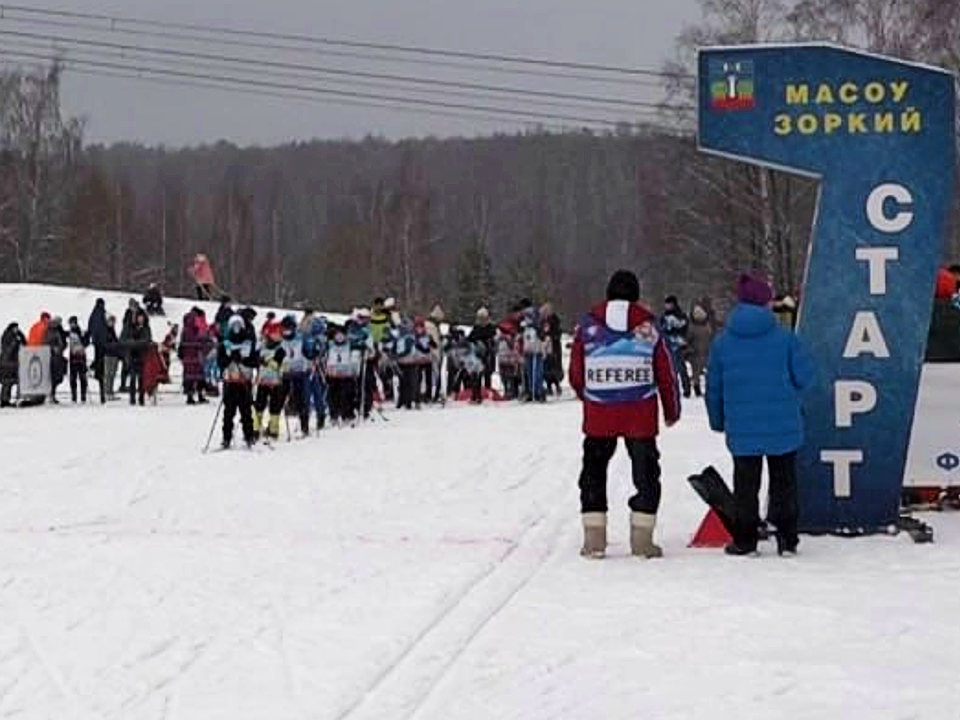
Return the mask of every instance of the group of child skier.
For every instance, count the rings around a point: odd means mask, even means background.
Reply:
[[[318,431],[330,423],[339,427],[370,419],[376,401],[396,401],[397,408],[410,409],[444,401],[449,396],[480,404],[498,366],[504,389],[503,398],[545,402],[548,393],[561,392],[560,322],[547,305],[540,309],[525,301],[517,304],[498,325],[492,324],[488,310],[481,308],[469,333],[455,326],[446,327],[439,305],[425,318],[402,316],[394,300],[376,299],[372,309],[356,308],[345,323],[335,324],[308,309],[299,320],[292,314],[278,320],[272,312],[258,330],[254,327],[255,312],[247,307],[235,314],[225,301],[209,335],[204,335],[210,354],[214,354],[223,390],[223,448],[232,446],[235,416],[239,414],[245,444],[279,439],[283,415],[297,416],[301,438],[309,436],[311,413]],[[184,318],[184,332],[179,353],[184,366],[184,386],[190,403],[205,400],[203,390],[208,383],[198,325],[197,308]],[[447,372],[446,393],[441,385],[444,365]]]

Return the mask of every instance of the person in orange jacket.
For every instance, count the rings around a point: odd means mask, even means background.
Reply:
[[[43,312],[37,322],[32,325],[29,331],[27,341],[27,345],[31,347],[38,347],[46,344],[46,337],[51,317],[48,312]]]

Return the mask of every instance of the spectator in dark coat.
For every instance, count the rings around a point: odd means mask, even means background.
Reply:
[[[183,317],[183,327],[178,354],[182,364],[184,389],[187,396],[187,404],[206,403],[204,361],[211,346],[211,342],[205,330],[200,324],[197,309],[195,308]]]
[[[67,362],[64,356],[67,345],[67,334],[62,325],[62,320],[58,315],[51,319],[46,333],[45,344],[50,347],[50,368],[51,390],[50,399],[52,403],[57,404],[56,393],[57,388],[64,378],[67,370]]]
[[[714,334],[713,326],[708,312],[700,302],[693,306],[690,316],[689,333],[689,357],[692,368],[691,382],[694,394],[699,398],[702,394],[702,387],[701,382],[706,369],[706,364]]]
[[[663,551],[652,541],[661,495],[659,453],[656,442],[661,402],[666,423],[669,427],[679,420],[681,408],[678,390],[669,350],[657,329],[657,318],[639,302],[639,282],[632,272],[620,270],[611,277],[607,290],[607,301],[596,305],[581,323],[575,338],[570,361],[570,383],[583,405],[583,462],[580,482],[584,543],[580,553],[587,557],[604,557],[606,547],[607,469],[620,437],[624,439],[632,462],[633,480],[638,492],[628,501],[631,511],[631,550],[634,555],[650,558],[660,557]]]
[[[130,368],[129,387],[130,404],[134,405],[138,402],[142,407],[145,403],[145,391],[143,374],[144,364],[144,359],[152,344],[152,336],[146,312],[140,308],[136,313],[133,326],[128,339],[124,344],[127,350]]]
[[[793,333],[779,325],[770,308],[773,296],[770,286],[762,279],[749,275],[740,277],[738,293],[739,302],[730,315],[726,329],[715,341],[711,349],[707,381],[707,406],[711,429],[726,433],[726,442],[734,461],[734,489],[738,510],[734,542],[726,548],[729,554],[748,554],[756,551],[759,525],[759,498],[763,458],[767,457],[770,485],[769,519],[776,527],[779,553],[795,553],[798,544],[797,527],[798,514],[796,454],[803,442],[803,423],[801,409],[801,392],[812,383],[814,375],[813,363]]]
[[[218,326],[219,334],[220,337],[225,337],[227,325],[234,313],[231,303],[231,299],[228,295],[223,295],[220,301],[221,303],[214,318],[214,324]]]
[[[68,321],[67,341],[69,353],[69,379],[72,402],[76,403],[78,399],[78,384],[80,392],[80,402],[86,402],[88,384],[87,379],[87,348],[90,343],[89,333],[81,330],[77,316],[71,316]]]
[[[547,342],[547,355],[545,361],[545,378],[548,395],[561,395],[561,386],[564,376],[562,352],[562,330],[560,318],[554,311],[551,303],[545,303],[541,309],[541,316],[543,327],[543,333]]]
[[[19,328],[18,323],[12,322],[6,328],[0,340],[0,407],[7,407],[11,405],[12,387],[19,383],[19,354],[20,348],[26,345],[26,338]]]
[[[92,367],[94,376],[100,387],[100,397],[102,405],[107,399],[107,393],[103,379],[104,361],[106,349],[109,339],[105,306],[105,300],[98,298],[89,318],[87,331],[89,335],[90,341],[94,348],[94,359]]]
[[[129,342],[131,338],[136,316],[141,310],[139,305],[135,299],[130,299],[122,321],[122,325],[119,339],[124,346],[125,351],[127,350]],[[130,361],[127,352],[120,357],[122,363],[121,370],[121,375],[120,392],[126,392],[128,385],[130,370]]]
[[[112,315],[106,315],[106,333],[104,337],[101,394],[107,400],[116,400],[114,391],[116,375],[119,362],[124,353],[116,331],[116,318]]]
[[[485,308],[481,308],[477,311],[476,322],[467,338],[471,343],[480,344],[478,350],[484,365],[483,375],[485,388],[490,389],[492,385],[492,376],[495,370],[496,360],[496,326],[491,321],[489,311]]]
[[[162,294],[156,283],[151,283],[143,298],[143,304],[146,310],[149,315],[164,315]]]

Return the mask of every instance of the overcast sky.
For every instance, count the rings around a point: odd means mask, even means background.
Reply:
[[[684,23],[697,20],[696,0],[408,0],[112,0],[41,0],[36,6],[164,20],[462,50],[545,57],[560,60],[657,69],[670,55],[674,38]],[[243,144],[271,144],[289,140],[382,134],[392,137],[487,133],[512,126],[399,112],[395,110],[338,106],[183,87],[171,87],[125,79],[99,78],[71,74],[66,77],[63,98],[67,111],[88,118],[87,139],[96,142],[127,140],[176,146],[212,142],[222,138]],[[316,57],[312,63],[370,71],[420,75],[436,72],[440,77],[575,92],[659,100],[662,96],[656,88],[592,86],[570,81],[488,75],[473,77],[462,71],[403,64],[384,66],[357,60]],[[71,29],[32,28],[32,32],[71,34]],[[559,109],[536,108],[550,113]]]

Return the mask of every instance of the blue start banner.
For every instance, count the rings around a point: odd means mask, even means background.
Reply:
[[[815,359],[819,381],[804,401],[806,444],[799,454],[801,529],[811,532],[876,530],[897,522],[906,454],[931,311],[934,283],[953,193],[956,145],[954,77],[946,71],[830,46],[754,46],[703,49],[699,56],[699,144],[703,151],[819,178],[820,196],[804,284],[798,333]]]

